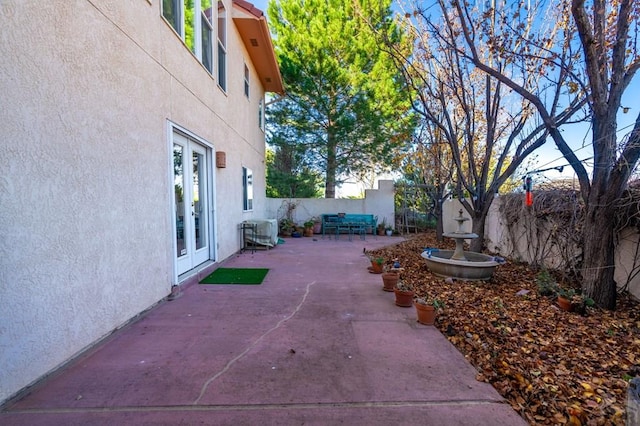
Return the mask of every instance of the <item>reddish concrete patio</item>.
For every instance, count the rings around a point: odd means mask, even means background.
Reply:
[[[22,399],[7,405],[0,414],[0,425],[137,425],[141,424],[290,425],[378,425],[403,424],[466,425],[526,425],[490,385],[475,381],[476,371],[436,328],[417,324],[414,309],[395,307],[393,293],[383,292],[381,276],[367,273],[368,260],[362,255],[363,247],[376,248],[399,240],[395,238],[367,236],[367,241],[311,238],[290,239],[273,250],[239,254],[223,262],[225,267],[264,267],[271,268],[262,285],[191,285],[176,300],[164,302],[35,388]]]

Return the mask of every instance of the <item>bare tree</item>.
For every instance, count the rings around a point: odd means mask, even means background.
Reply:
[[[429,201],[430,205],[428,210],[436,218],[436,233],[438,241],[442,241],[443,237],[442,202],[449,194],[449,187],[455,167],[452,162],[450,149],[447,143],[441,136],[442,132],[439,127],[428,121],[425,121],[416,133],[412,146],[409,151],[400,157],[400,168],[408,185],[421,192]]]
[[[539,76],[553,65],[537,52],[552,44],[558,36],[558,25],[549,27],[546,45],[535,48],[527,47],[531,54],[527,56],[501,56],[495,50],[493,40],[509,26],[514,24],[527,33],[536,25],[534,9],[527,13],[516,15],[508,21],[495,14],[487,16],[487,20],[460,20],[440,1],[440,8],[423,8],[422,2],[414,1],[406,6],[404,25],[414,42],[414,51],[408,54],[391,43],[384,43],[412,89],[412,105],[423,119],[436,125],[451,148],[452,160],[456,167],[456,178],[459,198],[472,218],[472,231],[484,236],[485,219],[496,193],[531,153],[544,144],[548,136],[548,130],[535,114],[535,109],[530,101],[517,95],[513,89],[494,76],[481,71],[471,59],[471,55],[461,48],[465,43],[463,30],[468,29],[471,34],[482,34],[474,45],[477,56],[533,92],[546,82]],[[555,85],[556,92],[551,94],[554,117],[558,122],[565,122],[572,112],[580,109],[580,100],[570,103],[565,111],[557,109],[562,85]],[[472,250],[482,250],[483,239],[472,241]],[[512,11],[510,3],[505,1],[501,6]],[[566,56],[570,53],[566,48],[560,55]],[[560,82],[566,81],[566,75],[560,75]]]
[[[640,114],[631,133],[621,140],[617,138],[617,114],[621,106],[621,98],[640,66],[640,57],[638,53],[638,20],[640,5],[637,1],[629,0],[557,1],[556,8],[565,11],[562,23],[565,35],[562,45],[545,45],[545,49],[538,49],[536,56],[555,66],[557,76],[567,75],[569,81],[557,80],[558,88],[566,85],[567,102],[573,102],[577,99],[586,99],[590,116],[594,165],[590,175],[560,132],[561,122],[554,113],[557,104],[549,103],[545,93],[524,86],[518,79],[506,74],[504,70],[487,61],[478,48],[481,37],[476,31],[478,20],[487,21],[487,14],[498,13],[497,7],[480,14],[466,4],[453,0],[450,7],[441,2],[441,11],[461,27],[465,43],[457,46],[457,51],[473,61],[476,67],[509,87],[533,105],[550,135],[577,175],[586,209],[583,240],[583,291],[601,306],[614,310],[616,302],[616,286],[614,280],[614,216],[615,208],[640,157]],[[539,30],[524,33],[515,28],[508,28],[498,37],[489,38],[493,51],[502,58],[529,58],[533,55],[522,46],[538,47],[546,43],[547,35]],[[568,57],[557,54],[559,48],[572,53]]]

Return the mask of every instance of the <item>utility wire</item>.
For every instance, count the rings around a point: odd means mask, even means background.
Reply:
[[[560,160],[564,158],[564,156],[561,156],[548,162],[538,167],[544,167],[556,161]],[[634,123],[628,125],[616,130],[616,133],[620,133],[620,132],[632,127],[636,124]],[[592,146],[593,142],[592,143],[573,150],[574,153],[586,148]],[[586,160],[581,160],[581,162],[585,161]],[[569,165],[571,164],[567,164],[567,166]]]

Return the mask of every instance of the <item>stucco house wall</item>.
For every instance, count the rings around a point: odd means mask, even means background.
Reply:
[[[264,134],[258,125],[258,105],[265,91],[231,17],[235,12],[232,0],[223,0],[227,12],[227,89],[225,93],[197,59],[161,15],[161,1],[71,0],[6,0],[0,6],[0,88],[2,95],[0,114],[0,290],[4,300],[0,316],[0,404],[161,300],[181,279],[176,272],[172,141],[172,125],[206,144],[212,155],[221,150],[226,153],[226,168],[212,167],[212,247],[209,264],[226,258],[240,249],[238,225],[244,218],[265,217]],[[243,212],[242,166],[254,170],[254,209]],[[251,88],[249,100],[243,92],[244,63],[249,67]]]

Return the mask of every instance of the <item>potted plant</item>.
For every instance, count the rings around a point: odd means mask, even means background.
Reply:
[[[368,269],[370,273],[381,274],[383,273],[383,268],[384,260],[382,257],[370,256],[369,255],[370,262],[371,260],[371,265]]]
[[[313,233],[316,234],[321,234],[322,232],[322,222],[321,218],[315,216],[311,218],[311,220],[313,223]]]
[[[575,289],[569,289],[559,288],[558,291],[557,302],[560,309],[569,312],[573,312],[573,307],[570,300],[574,297],[575,293]]]
[[[295,223],[290,219],[286,218],[282,218],[280,221],[279,226],[279,231],[281,236],[287,237],[291,236],[295,229]]]
[[[314,226],[314,222],[311,220],[309,220],[303,223],[304,227],[303,234],[305,237],[312,237],[314,232],[313,228]]]
[[[572,310],[584,316],[587,312],[587,308],[595,306],[594,300],[590,298],[583,294],[574,294],[570,299]]]
[[[414,304],[416,309],[417,317],[417,321],[422,324],[427,325],[433,325],[435,321],[436,315],[438,310],[444,307],[444,304],[437,299],[432,299],[425,297],[415,299]]]
[[[411,307],[413,303],[414,292],[412,288],[401,280],[400,279],[394,289],[395,297],[395,304],[400,307]]]
[[[397,285],[400,277],[399,271],[393,269],[382,272],[383,288],[384,291],[392,292]]]
[[[383,218],[382,222],[377,225],[377,233],[380,237],[381,236],[385,235],[385,231],[388,225],[386,224],[386,220],[384,219]]]
[[[391,236],[393,232],[393,228],[389,225],[388,224],[385,228],[385,232],[387,236]]]

